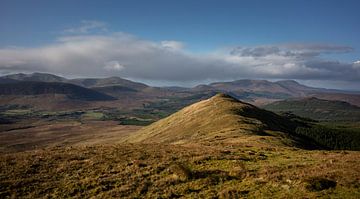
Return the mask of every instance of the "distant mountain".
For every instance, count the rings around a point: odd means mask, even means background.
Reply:
[[[126,87],[130,89],[139,90],[141,90],[148,87],[146,84],[135,82],[118,77],[111,77],[107,78],[84,78],[72,79],[67,82],[71,83],[85,87],[98,87],[117,86]]]
[[[66,82],[67,80],[65,78],[50,74],[44,73],[38,73],[26,74],[21,73],[17,74],[14,74],[1,77],[4,79],[7,79],[21,81],[31,81],[48,82]]]
[[[45,73],[38,73],[26,74],[20,73],[18,74],[13,74],[0,77],[0,82],[2,82],[9,81],[6,83],[17,81],[26,81],[49,82],[59,82],[70,83],[78,85],[84,87],[97,87],[116,86],[129,87],[127,88],[139,90],[149,87],[146,85],[141,83],[135,82],[118,77],[100,78],[83,78],[69,79],[51,74]]]
[[[295,130],[295,125],[289,120],[271,112],[260,109],[254,106],[240,101],[228,95],[222,94],[218,94],[213,97],[188,106],[166,118],[152,124],[131,135],[126,141],[129,142],[154,142],[177,143],[185,143],[195,141],[208,141],[216,139],[232,139],[244,136],[255,135],[264,135],[268,133],[275,132],[282,134],[285,137]]]
[[[263,106],[264,109],[281,113],[282,112],[290,112],[296,115],[313,119],[321,121],[360,121],[360,107],[341,101],[335,101],[319,99],[314,97],[309,98],[297,99],[292,99],[281,101],[276,102]]]
[[[141,100],[171,99],[214,92],[228,93],[240,100],[256,105],[264,105],[276,101],[293,98],[306,97],[314,96],[323,99],[332,99],[344,101],[360,106],[360,93],[335,90],[309,87],[292,80],[287,80],[272,82],[265,80],[239,80],[228,82],[217,82],[206,85],[199,85],[193,88],[171,87],[152,87],[142,83],[136,82],[118,77],[100,78],[84,78],[68,79],[50,74],[43,73],[23,74],[21,73],[0,77],[0,84],[7,83],[14,83],[18,81],[56,82],[75,84],[82,87],[90,88],[97,91],[117,98],[122,97],[131,98]]]
[[[54,94],[65,94],[68,98],[73,99],[80,100],[93,101],[100,100],[98,101],[109,100],[114,100],[115,98],[97,91],[85,88],[75,85],[66,83],[54,82],[46,82],[24,81],[18,81],[20,82],[8,83],[0,84],[0,95],[31,95]]]
[[[228,82],[216,82],[202,87],[207,90],[211,89],[215,89],[221,91],[230,91],[241,95],[241,93],[248,93],[250,92],[255,94],[260,95],[276,98],[286,98],[292,96],[303,96],[306,92],[319,90],[317,88],[313,88],[303,85],[302,85],[295,81],[291,80],[287,80],[275,82],[271,82],[266,80],[248,80],[239,80]],[[199,89],[199,87],[196,88]]]
[[[340,101],[344,101],[356,106],[360,107],[360,94],[358,93],[351,93],[353,94],[347,93],[335,92],[331,93],[327,92],[316,92],[318,93],[313,93],[308,96],[313,97],[315,97],[320,99],[331,100]]]
[[[14,83],[19,81],[17,80],[11,79],[3,77],[0,77],[0,84]]]

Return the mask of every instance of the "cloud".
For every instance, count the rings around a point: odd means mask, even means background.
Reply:
[[[350,47],[346,46],[340,46],[325,44],[287,44],[285,45],[280,45],[276,46],[272,45],[263,46],[249,47],[238,47],[234,48],[231,52],[232,55],[242,56],[259,57],[271,56],[272,55],[289,57],[306,58],[311,58],[319,56],[320,54],[343,53],[348,53],[354,51],[354,49]]]
[[[125,67],[125,66],[121,64],[117,61],[108,61],[110,62],[106,62],[104,68],[107,70],[112,70],[119,71],[124,69]]]
[[[360,80],[360,68],[358,63],[349,63],[321,58],[320,54],[335,53],[345,53],[353,51],[352,47],[328,45],[306,45],[302,44],[257,46],[253,47],[237,47],[227,51],[216,51],[206,54],[194,54],[186,50],[183,43],[179,41],[164,41],[158,42],[142,39],[129,34],[119,32],[102,35],[89,35],[85,34],[59,37],[52,44],[31,48],[6,48],[0,49],[0,73],[17,72],[31,72],[36,71],[79,76],[112,76],[116,75],[129,78],[153,81],[180,82],[205,82],[209,80],[228,80],[246,78],[317,80],[351,81],[358,84]],[[83,31],[89,31],[86,27]]]
[[[161,41],[161,45],[165,48],[172,50],[182,50],[184,48],[184,44],[182,42],[176,41]]]
[[[100,32],[107,32],[107,24],[104,22],[93,20],[83,20],[82,22],[81,20],[81,25],[79,27],[69,28],[64,30],[63,33],[68,34],[85,34],[95,32],[93,31]]]

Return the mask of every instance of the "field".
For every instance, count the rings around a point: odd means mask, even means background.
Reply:
[[[119,198],[136,198],[140,197],[151,198],[238,198],[242,197],[255,198],[268,198],[271,194],[271,198],[315,198],[319,197],[346,198],[360,198],[360,153],[348,151],[312,151],[286,147],[267,147],[235,143],[231,145],[219,142],[184,145],[167,145],[121,144],[66,147],[52,147],[44,149],[0,155],[1,162],[0,181],[0,194],[1,198],[11,197],[16,198],[22,197],[27,198],[64,198],[68,197],[77,198],[91,197],[102,198],[114,197]]]

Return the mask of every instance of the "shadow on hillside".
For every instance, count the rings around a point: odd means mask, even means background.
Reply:
[[[330,149],[316,142],[312,139],[306,136],[302,135],[296,134],[296,129],[300,127],[311,127],[305,122],[296,122],[272,112],[260,109],[254,106],[246,107],[236,114],[240,114],[246,117],[253,118],[260,121],[264,124],[264,128],[259,131],[259,135],[267,135],[272,136],[272,135],[265,133],[264,130],[268,130],[273,131],[282,132],[289,138],[293,141],[292,146],[303,149],[312,150],[319,150],[323,149],[328,150]]]

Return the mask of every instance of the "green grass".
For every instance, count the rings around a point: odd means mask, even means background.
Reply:
[[[120,124],[123,125],[130,125],[145,126],[150,124],[154,121],[148,120],[141,120],[134,118],[123,118],[125,119],[120,119]]]
[[[102,120],[104,117],[104,113],[100,112],[90,111],[85,112],[84,115],[83,113],[81,117],[84,119],[100,120]]]

